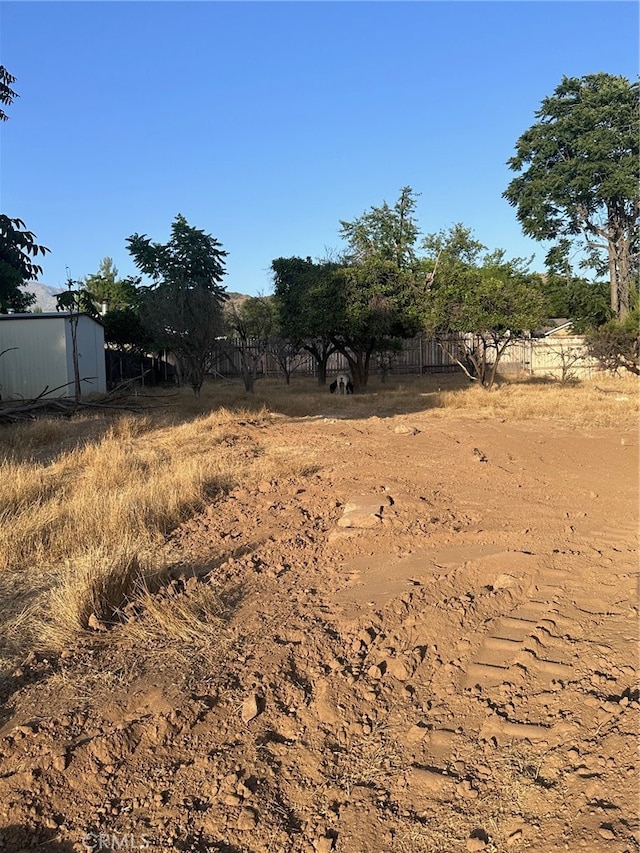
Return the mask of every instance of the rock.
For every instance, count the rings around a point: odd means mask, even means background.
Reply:
[[[338,521],[338,527],[366,529],[370,529],[378,526],[382,521],[381,515],[377,513],[371,513],[355,510],[345,514]]]
[[[404,424],[400,424],[394,428],[394,433],[404,435],[416,435],[420,433],[419,429]]]
[[[506,846],[511,847],[515,845],[522,840],[523,833],[521,829],[517,829],[510,834],[506,840]]]
[[[611,840],[615,839],[615,834],[609,826],[604,824],[599,827],[598,833],[602,839]]]
[[[402,658],[391,658],[386,661],[387,664],[386,669],[386,673],[400,681],[405,681],[413,675],[414,668],[409,660]]]
[[[485,841],[481,838],[477,837],[469,837],[466,842],[466,849],[469,851],[481,851],[485,849],[486,845]]]
[[[224,797],[223,801],[225,805],[232,807],[236,807],[240,805],[242,801],[241,797],[235,794],[229,794]]]
[[[334,839],[325,835],[314,840],[313,845],[316,853],[329,853],[333,850],[334,844]]]
[[[237,823],[237,829],[243,831],[248,831],[254,829],[258,822],[257,814],[253,808],[245,807],[241,811]]]
[[[52,761],[51,765],[53,769],[62,772],[66,769],[67,765],[67,756],[65,750],[60,750],[52,754]]]
[[[241,711],[241,718],[243,722],[247,723],[257,717],[261,712],[259,697],[255,694],[252,694],[247,697],[243,703]]]
[[[406,739],[409,744],[416,744],[422,741],[429,730],[423,725],[418,724],[414,724],[408,731],[406,735]]]

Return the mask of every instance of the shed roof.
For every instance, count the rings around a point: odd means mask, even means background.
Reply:
[[[22,313],[16,313],[0,314],[0,321],[5,320],[38,320],[58,318],[68,318],[72,316],[79,316],[86,317],[100,325],[104,325],[101,319],[94,317],[87,313],[83,312],[79,314],[66,311],[54,311],[56,312]]]

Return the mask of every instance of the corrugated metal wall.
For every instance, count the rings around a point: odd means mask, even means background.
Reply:
[[[47,388],[57,397],[74,396],[74,377],[70,320],[68,314],[4,315],[0,316],[0,351],[9,350],[0,359],[0,393],[3,400],[34,399]],[[83,394],[106,391],[104,344],[104,331],[102,326],[84,314],[78,321],[78,359],[81,378],[93,377],[91,383],[83,382],[81,386]]]

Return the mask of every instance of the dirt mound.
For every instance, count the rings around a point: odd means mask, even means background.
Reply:
[[[428,853],[583,850],[631,853],[638,845],[636,740],[638,719],[636,508],[637,439],[606,428],[585,433],[540,420],[519,425],[454,417],[442,422],[425,414],[403,418],[276,420],[258,439],[284,449],[305,446],[317,461],[315,473],[233,490],[177,530],[166,546],[175,579],[113,630],[100,631],[56,660],[32,656],[15,672],[0,734],[0,835],[6,851],[139,849],[263,853]],[[202,613],[215,599],[220,610],[207,635],[162,635],[153,619],[154,607]]]

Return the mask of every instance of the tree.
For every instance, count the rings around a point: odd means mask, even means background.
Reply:
[[[154,281],[154,286],[169,285],[175,288],[191,288],[199,286],[208,290],[215,296],[223,300],[226,296],[225,288],[220,284],[226,273],[224,263],[228,253],[222,249],[220,242],[203,231],[190,226],[184,216],[178,213],[171,227],[171,238],[167,244],[154,243],[145,235],[134,234],[127,239],[128,249],[137,267]]]
[[[16,80],[14,76],[10,74],[4,66],[0,65],[0,103],[10,106],[18,95],[11,87]],[[0,121],[7,121],[9,116],[0,108]]]
[[[210,368],[217,339],[223,334],[223,305],[227,294],[221,282],[226,273],[224,265],[227,254],[217,239],[189,225],[184,217],[178,214],[171,227],[171,238],[166,244],[154,243],[145,235],[134,234],[127,239],[128,249],[137,267],[152,279],[152,285],[141,289],[140,316],[143,324],[155,341],[159,349],[166,348],[174,353],[194,391],[195,396],[199,396],[206,371]]]
[[[511,181],[503,195],[515,208],[524,233],[535,239],[557,241],[554,252],[562,245],[565,256],[576,239],[584,249],[583,264],[599,271],[608,269],[611,311],[622,321],[629,312],[637,279],[640,242],[639,237],[640,193],[638,181],[638,161],[640,146],[637,125],[640,87],[626,78],[598,72],[581,78],[564,77],[552,96],[544,99],[536,115],[538,121],[521,136],[516,145],[516,155],[508,161],[509,168],[520,174]]]
[[[209,290],[201,286],[190,288],[172,288],[166,284],[145,293],[142,298],[140,317],[143,328],[154,343],[154,350],[167,349],[176,356],[182,376],[190,385],[198,398],[206,375],[213,365],[215,348],[224,331],[223,313],[220,299]]]
[[[434,335],[439,344],[460,366],[470,378],[490,390],[494,384],[500,360],[508,346],[540,324],[545,312],[541,277],[527,271],[525,262],[520,260],[506,261],[502,249],[487,254],[484,246],[473,238],[470,230],[459,223],[448,231],[428,236],[423,244],[431,253],[433,267],[426,290],[424,322],[426,329]]]
[[[35,300],[35,296],[20,289],[27,283],[42,274],[42,267],[34,261],[38,254],[44,255],[49,249],[35,242],[35,235],[27,230],[23,221],[0,213],[0,313],[6,313],[10,308],[19,313],[25,311]]]
[[[302,348],[311,354],[315,361],[318,383],[325,386],[328,360],[337,349],[329,337],[334,328],[334,304],[331,298],[327,299],[327,284],[339,264],[328,262],[313,262],[309,256],[304,260],[298,257],[273,259],[271,266],[274,284],[274,293],[278,312],[280,337],[292,351]]]
[[[415,245],[420,232],[414,217],[416,202],[415,194],[410,186],[406,186],[401,189],[399,197],[394,206],[390,207],[386,201],[379,207],[372,207],[353,222],[340,221],[342,237],[347,241],[349,248],[348,252],[351,263],[362,264],[374,258],[389,262],[399,269],[407,269],[412,267],[416,260]]]
[[[377,259],[371,259],[364,263],[343,268],[333,273],[328,294],[332,294],[332,302],[335,321],[331,339],[337,350],[343,354],[349,365],[354,384],[354,393],[363,391],[368,381],[372,357],[380,351],[392,351],[396,349],[400,340],[413,337],[419,329],[419,314],[415,302],[415,276],[411,270],[398,270],[393,262],[387,262]]]
[[[247,393],[253,393],[259,367],[269,349],[270,340],[275,328],[276,320],[275,307],[273,297],[258,296],[248,298],[240,303],[232,302],[227,305],[226,322],[232,348],[240,355],[240,370]]]
[[[72,359],[74,371],[74,394],[76,403],[78,402],[82,392],[78,353],[77,336],[77,330],[80,314],[88,314],[93,317],[98,316],[90,294],[83,286],[81,282],[75,282],[70,277],[67,281],[67,290],[56,296],[56,310],[68,312],[69,316],[72,344]]]
[[[118,278],[118,271],[110,257],[105,257],[101,261],[97,272],[85,277],[84,286],[91,294],[93,300],[99,308],[106,303],[107,311],[121,310],[134,306],[138,300],[138,293],[137,289],[141,282],[141,278],[130,276],[122,279]]]
[[[414,215],[416,203],[414,191],[408,186],[402,188],[397,201],[392,208],[385,202],[379,207],[374,207],[352,222],[341,221],[340,235],[347,241],[346,264],[332,275],[329,285],[334,312],[334,328],[329,338],[349,362],[356,393],[366,388],[372,354],[393,348],[399,339],[411,337],[417,332],[419,324],[417,297],[422,268],[415,252],[419,231]]]

